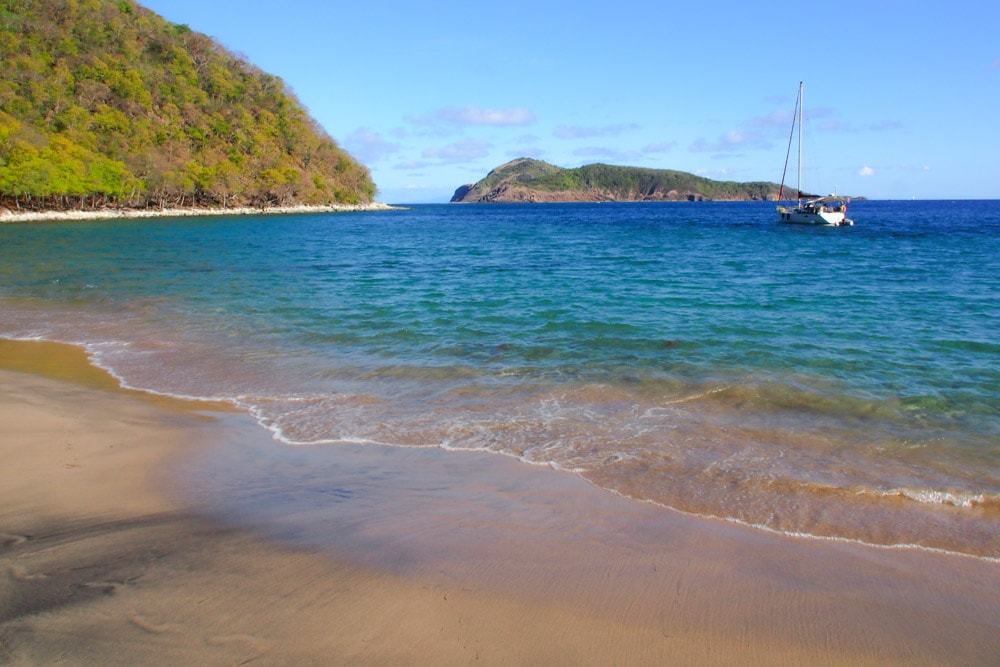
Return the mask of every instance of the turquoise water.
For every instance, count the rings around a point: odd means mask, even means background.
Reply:
[[[773,203],[710,203],[499,205],[424,205],[405,210],[361,213],[3,225],[0,229],[0,337],[49,339],[81,345],[127,385],[151,391],[228,400],[246,410],[284,442],[334,447],[339,443],[488,450],[581,475],[609,491],[697,514],[726,518],[782,532],[921,546],[1000,558],[1000,202],[854,202],[855,228],[813,228],[776,224]]]

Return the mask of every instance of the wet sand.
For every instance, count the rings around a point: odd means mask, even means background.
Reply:
[[[112,379],[88,365],[80,351],[51,343],[0,343],[0,520],[0,661],[15,664],[542,664],[996,664],[1000,658],[1000,564],[920,551],[790,538],[676,514],[613,496],[573,476],[485,454],[353,446],[283,447],[241,413],[117,389]]]

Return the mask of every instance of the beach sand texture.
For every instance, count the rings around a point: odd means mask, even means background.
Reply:
[[[0,207],[0,223],[45,222],[114,219],[129,219],[185,217],[257,215],[330,213],[391,210],[398,208],[379,202],[362,204],[341,204],[280,206],[265,208],[244,207],[222,208],[166,208],[132,209],[128,208],[114,209],[75,210],[57,211],[19,211]]]
[[[876,549],[848,543],[789,538],[673,513],[618,498],[575,477],[496,456],[358,447],[284,448],[243,414],[119,389],[77,349],[48,343],[4,342],[0,347],[0,652],[0,664],[601,664],[929,664],[994,665],[1000,663],[1000,564],[909,549]],[[278,508],[269,515],[222,521],[210,503],[238,491]],[[341,490],[364,489],[365,503],[354,507],[294,498],[326,483]],[[413,475],[408,485],[383,483]]]

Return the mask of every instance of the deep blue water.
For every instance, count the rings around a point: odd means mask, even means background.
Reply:
[[[683,510],[739,520],[781,531],[853,538],[884,544],[909,543],[1000,557],[1000,201],[853,202],[854,228],[805,227],[776,224],[773,203],[713,203],[490,205],[424,205],[397,212],[13,224],[0,227],[0,336],[50,339],[80,344],[131,387],[231,400],[288,442],[329,444],[345,441],[494,451],[579,473],[610,490]]]

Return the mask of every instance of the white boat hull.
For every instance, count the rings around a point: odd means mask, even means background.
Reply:
[[[783,223],[794,224],[833,226],[848,226],[853,225],[854,221],[846,217],[845,213],[840,207],[812,206],[802,207],[790,208],[779,207],[777,210],[779,214],[779,221]]]
[[[793,224],[831,226],[854,226],[854,221],[846,217],[847,208],[850,198],[832,194],[828,196],[804,195],[801,187],[802,157],[803,95],[804,85],[800,81],[798,96],[796,100],[797,122],[793,115],[792,132],[789,136],[788,152],[786,156],[785,169],[787,170],[788,158],[795,129],[798,128],[797,205],[789,208],[778,206],[779,222]],[[779,199],[784,190],[785,180],[785,172],[783,169]],[[803,202],[804,197],[811,198]]]

